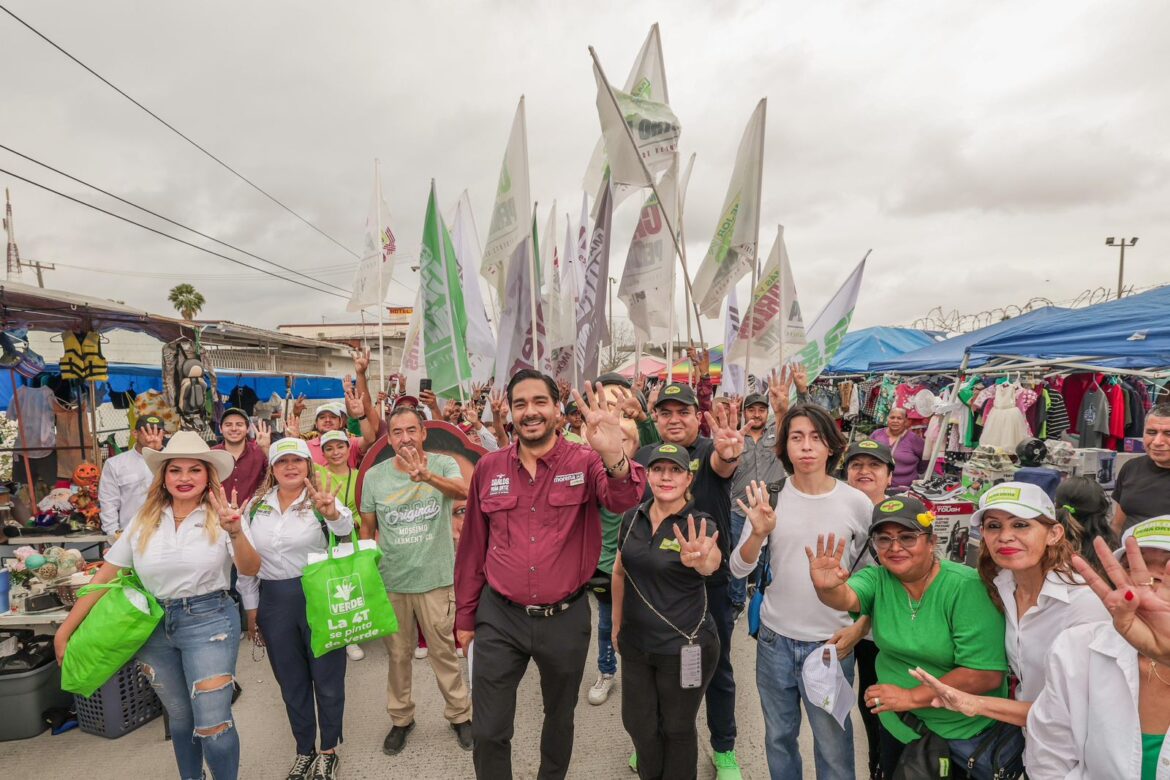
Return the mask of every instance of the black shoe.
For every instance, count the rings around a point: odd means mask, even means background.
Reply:
[[[318,755],[314,753],[308,755],[298,754],[294,762],[287,775],[286,780],[311,780],[313,767]]]
[[[233,691],[231,699],[231,703],[233,704],[239,699],[243,692],[241,687],[237,681],[233,681]]]
[[[338,780],[339,757],[334,753],[321,753],[318,757],[312,777],[312,780]]]
[[[459,723],[451,724],[451,727],[454,731],[461,748],[467,751],[473,750],[474,746],[474,740],[472,734],[472,722],[469,720]]]
[[[746,604],[742,603],[733,603],[731,607],[733,615],[733,622],[737,622],[745,611]]]
[[[388,755],[395,755],[401,752],[405,745],[407,735],[414,729],[415,724],[413,721],[405,727],[393,726],[383,742],[383,752]]]

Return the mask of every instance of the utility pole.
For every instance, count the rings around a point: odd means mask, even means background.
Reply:
[[[1135,246],[1139,237],[1128,238],[1123,237],[1118,240],[1113,237],[1108,237],[1105,242],[1107,246],[1118,246],[1120,252],[1118,277],[1117,298],[1123,298],[1124,261],[1125,257],[1125,248]]]
[[[16,281],[20,279],[22,264],[20,260],[19,253],[15,238],[14,222],[9,189],[5,188],[6,203],[5,216],[2,221],[7,237],[7,279]]]
[[[28,261],[23,261],[19,264],[23,267],[31,268],[35,269],[38,287],[44,289],[43,270],[55,270],[55,264],[44,264],[39,261],[33,260]]]

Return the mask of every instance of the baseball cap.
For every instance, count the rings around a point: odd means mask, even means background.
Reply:
[[[155,415],[145,415],[138,418],[135,425],[135,430],[141,430],[148,426],[163,427],[164,423],[162,419]],[[239,410],[230,410],[228,411],[239,412]],[[225,417],[228,412],[225,412]]]
[[[632,389],[632,384],[630,380],[618,373],[614,372],[611,372],[600,375],[595,382],[604,385],[618,385],[628,389]]]
[[[330,402],[320,405],[316,410],[314,417],[318,417],[322,414],[327,413],[333,414],[340,418],[346,417],[346,409],[344,404],[340,402]]]
[[[567,415],[575,413],[580,411],[576,402],[570,399],[565,405],[564,414]]]
[[[226,418],[233,415],[242,417],[247,423],[250,419],[249,415],[242,409],[235,407],[231,407],[224,410],[219,420],[220,426],[226,419]]]
[[[651,453],[647,461],[647,468],[656,462],[664,460],[669,461],[679,466],[685,470],[689,471],[691,458],[688,450],[684,447],[666,442],[655,447]]]
[[[269,461],[270,465],[274,464],[280,458],[287,455],[293,455],[311,460],[311,454],[307,443],[303,439],[292,437],[287,437],[278,440],[271,445],[269,451]]]
[[[893,469],[895,463],[891,451],[887,446],[871,439],[865,439],[851,445],[846,452],[844,462],[846,466],[852,458],[861,455],[867,455],[876,459]]]
[[[332,441],[338,441],[343,442],[349,445],[350,441],[348,435],[345,431],[337,430],[333,430],[322,434],[319,438],[322,447]]]
[[[890,522],[896,523],[911,530],[922,532],[929,532],[935,519],[934,513],[922,502],[910,496],[901,496],[888,499],[877,505],[872,512],[872,520],[869,532],[871,536],[879,525]]]
[[[763,405],[766,407],[770,406],[770,405],[766,396],[762,394],[757,393],[755,394],[750,394],[744,399],[743,407],[745,410],[749,407],[755,405]]]
[[[1125,554],[1126,540],[1132,537],[1137,540],[1139,547],[1165,550],[1170,552],[1170,515],[1162,515],[1138,523],[1126,530],[1121,538],[1121,546],[1114,551],[1114,555],[1119,561]]]
[[[672,383],[667,385],[662,391],[655,405],[656,408],[667,402],[677,402],[685,405],[697,407],[698,403],[697,399],[693,390],[689,385]]]
[[[420,402],[417,397],[409,395],[402,395],[395,400],[394,404],[394,408],[409,406],[416,408],[420,407]]]
[[[1020,482],[1005,482],[992,487],[984,493],[980,500],[979,509],[972,515],[971,522],[973,526],[981,525],[983,515],[989,510],[999,510],[1008,512],[1014,516],[1029,519],[1040,517],[1051,519],[1056,518],[1056,511],[1052,501],[1046,492],[1037,485]]]

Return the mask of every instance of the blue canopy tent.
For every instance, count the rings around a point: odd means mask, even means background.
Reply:
[[[1020,315],[1011,319],[996,323],[972,332],[960,334],[948,339],[905,354],[892,360],[876,361],[870,364],[869,371],[886,371],[907,373],[920,372],[941,372],[954,371],[962,365],[964,356],[970,347],[984,339],[1021,330],[1031,325],[1054,317],[1069,310],[1053,307],[1044,307]],[[968,364],[971,368],[986,363],[989,358],[973,356]]]
[[[942,333],[906,328],[877,326],[851,332],[846,335],[832,360],[825,369],[825,374],[853,374],[866,373],[873,362],[888,360],[933,344],[944,338]]]
[[[995,357],[1123,369],[1170,369],[1170,285],[1081,309],[1067,310],[1057,315],[1028,323],[1026,327],[984,336],[969,346],[971,356],[985,360]]]

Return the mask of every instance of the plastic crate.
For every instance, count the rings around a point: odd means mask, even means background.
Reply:
[[[123,736],[163,714],[163,706],[136,661],[131,661],[90,697],[74,696],[75,708],[80,729],[88,733],[112,739]]]

